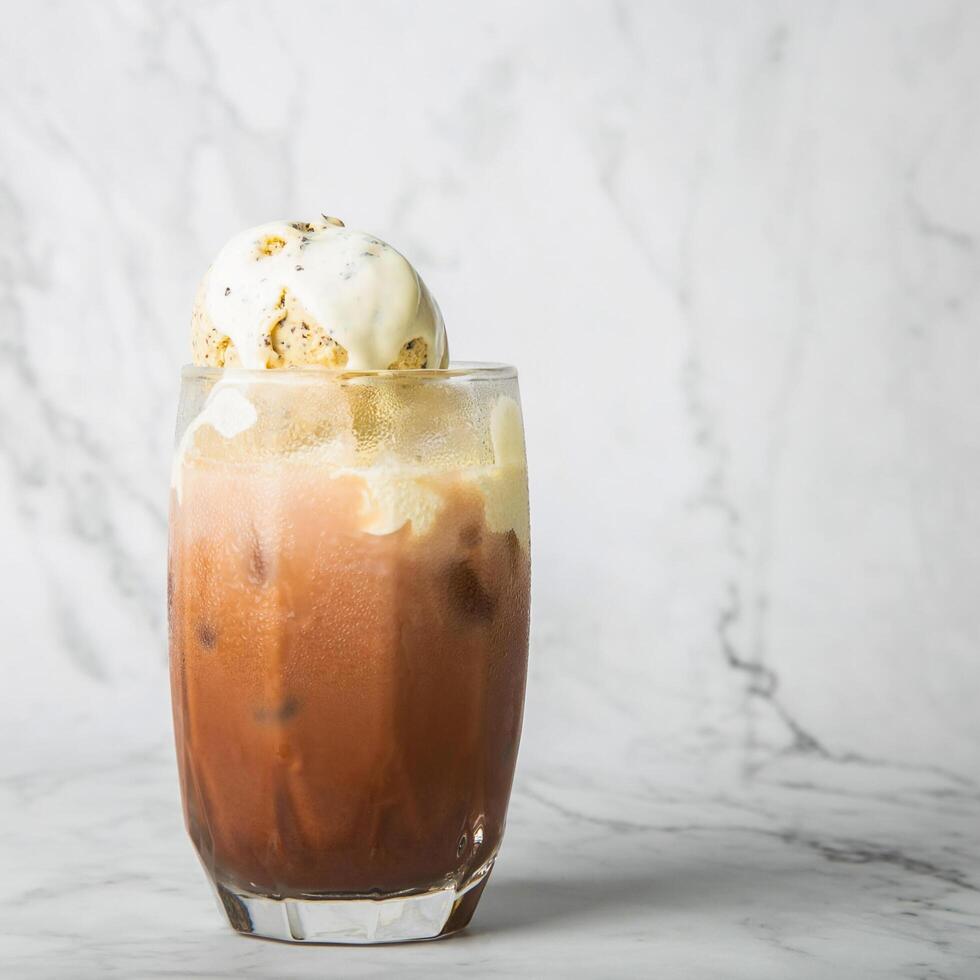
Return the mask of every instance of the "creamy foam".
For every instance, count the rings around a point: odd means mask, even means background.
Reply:
[[[179,503],[182,495],[182,473],[185,457],[198,430],[209,425],[228,441],[252,427],[258,419],[256,408],[239,389],[220,381],[213,388],[203,409],[187,427],[176,450],[172,466],[171,487],[175,489]]]
[[[355,440],[343,437],[252,462],[254,467],[274,472],[283,466],[299,466],[321,471],[324,479],[355,478],[362,481],[364,489],[360,520],[361,530],[372,535],[389,535],[410,524],[413,535],[426,534],[443,507],[448,494],[462,484],[483,497],[485,521],[491,531],[503,533],[513,530],[526,551],[530,547],[524,438],[519,404],[507,395],[498,395],[488,418],[493,458],[492,464],[463,457],[433,465],[410,463],[395,456],[358,464]],[[171,484],[181,505],[184,467],[223,460],[220,445],[211,440],[203,457],[197,457],[195,442],[200,432],[209,428],[221,436],[232,458],[236,438],[252,429],[259,415],[247,395],[248,385],[222,379],[212,389],[202,410],[186,428],[175,454]]]

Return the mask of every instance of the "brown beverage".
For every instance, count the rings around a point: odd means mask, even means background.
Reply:
[[[306,378],[257,379],[245,371],[213,388],[214,372],[194,371],[185,381],[186,415],[197,416],[180,448],[172,507],[170,574],[171,661],[175,727],[186,820],[193,841],[234,927],[280,938],[355,941],[419,938],[461,929],[471,916],[500,844],[518,749],[527,663],[529,580],[523,447],[513,373],[463,372],[447,379],[432,375],[395,386],[396,374],[351,378],[333,372],[305,372]],[[402,909],[411,896],[429,897],[423,912]],[[387,929],[380,903],[394,900]]]

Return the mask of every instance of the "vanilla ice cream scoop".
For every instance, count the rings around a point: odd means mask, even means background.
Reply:
[[[199,286],[192,318],[192,347],[196,365],[266,369],[299,366],[345,367],[354,370],[448,367],[449,359],[447,341],[440,309],[416,271],[402,255],[375,236],[345,228],[339,219],[325,217],[322,223],[276,222],[249,229],[234,237],[221,249]]]

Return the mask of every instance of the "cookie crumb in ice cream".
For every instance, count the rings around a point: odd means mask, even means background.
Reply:
[[[423,338],[418,337],[406,342],[401,349],[398,358],[388,366],[391,370],[400,369],[419,369],[428,367],[428,346]]]
[[[283,238],[273,235],[269,235],[260,241],[258,248],[259,256],[270,256],[280,251],[284,248],[286,243]]]
[[[292,363],[337,368],[346,367],[348,360],[348,351],[335,341],[315,318],[294,296],[286,290],[280,303],[286,314],[272,328],[269,340],[278,360],[269,364],[270,368]]]

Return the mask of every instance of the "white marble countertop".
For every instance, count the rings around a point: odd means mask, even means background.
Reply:
[[[444,975],[491,976],[750,978],[830,977],[969,978],[980,974],[980,858],[975,847],[980,818],[979,788],[943,771],[797,752],[771,759],[753,772],[736,772],[716,753],[713,761],[634,742],[617,765],[595,758],[543,765],[532,757],[521,766],[502,855],[471,928],[459,936],[435,943],[380,947],[294,947],[238,936],[220,918],[181,824],[170,740],[139,748],[87,739],[73,743],[63,732],[60,758],[2,780],[0,809],[6,816],[0,847],[0,975],[36,978],[413,976]]]

